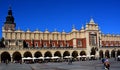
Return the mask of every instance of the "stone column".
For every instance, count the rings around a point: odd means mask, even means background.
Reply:
[[[13,64],[13,56],[11,54],[10,58],[11,56],[11,61]]]
[[[109,58],[111,58],[111,53],[109,53]]]
[[[70,50],[70,55],[72,58],[72,52]]]
[[[96,51],[96,59],[99,59],[99,51]]]
[[[54,56],[54,52],[51,52],[52,56],[53,58]]]
[[[63,52],[61,52],[61,60],[63,60]]]
[[[21,59],[22,63],[24,62],[22,58],[24,57],[22,53],[21,55]]]
[[[103,53],[103,58],[105,58],[105,53]]]
[[[0,64],[1,62],[1,53],[0,55]]]

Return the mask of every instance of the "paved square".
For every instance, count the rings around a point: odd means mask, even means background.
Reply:
[[[50,62],[52,63],[46,63],[38,64],[40,63],[30,64],[15,64],[11,63],[7,65],[3,63],[0,64],[0,70],[104,70],[103,65],[101,61],[102,60],[94,60],[92,61],[80,61],[74,62],[70,65],[69,66],[68,62],[56,63]],[[112,59],[110,59],[111,67],[110,65],[110,70],[120,70],[120,62],[119,61],[115,61]]]

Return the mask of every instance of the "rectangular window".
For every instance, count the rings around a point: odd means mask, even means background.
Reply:
[[[108,46],[108,42],[106,40],[106,46]]]
[[[61,41],[60,46],[61,47],[63,47],[63,43]]]
[[[55,43],[52,43],[52,47],[55,47]]]
[[[8,41],[5,41],[5,45],[8,45]]]
[[[18,46],[18,41],[16,41],[16,46]]]
[[[97,45],[97,39],[96,41],[97,37],[96,34],[90,34],[90,38],[89,36],[90,40],[90,45],[94,46]]]
[[[110,42],[110,46],[113,46],[113,42],[111,40]]]
[[[81,47],[82,47],[82,41],[80,40],[78,40],[78,46]]]
[[[69,47],[69,43],[67,43],[67,47]]]
[[[36,41],[35,46],[36,47],[38,47],[38,43]]]
[[[30,47],[29,42],[26,42],[27,46]]]
[[[47,47],[47,43],[44,43],[44,47]]]

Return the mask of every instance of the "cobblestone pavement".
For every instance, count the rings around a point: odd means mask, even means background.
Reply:
[[[0,64],[0,70],[105,70],[103,67],[103,65],[100,60],[94,60],[92,61],[80,61],[74,62],[71,64],[66,63],[68,62],[56,63],[47,63],[37,64],[39,63],[33,64],[15,64],[11,63],[7,65],[3,63]],[[115,61],[111,59],[110,62],[111,63],[110,70],[120,70],[120,61]]]

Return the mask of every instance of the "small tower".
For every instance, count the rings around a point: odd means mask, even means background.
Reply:
[[[6,20],[4,24],[4,30],[10,30],[14,31],[16,26],[16,23],[14,21],[14,17],[12,15],[12,11],[11,7],[9,7],[8,14],[6,18]]]

